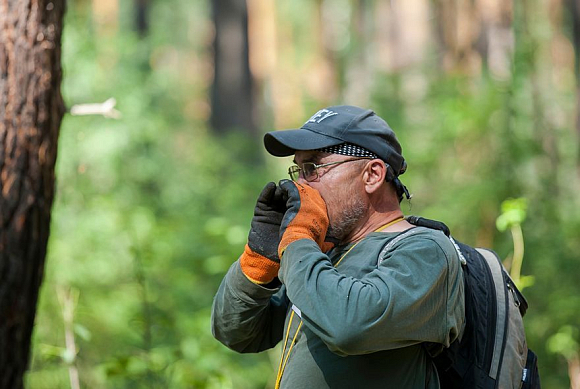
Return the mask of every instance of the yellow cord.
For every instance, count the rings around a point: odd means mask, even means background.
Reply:
[[[283,364],[282,364],[278,374],[276,382],[275,389],[279,389],[280,383],[281,383],[281,379],[290,355],[297,338],[299,332],[302,326],[303,322],[301,321],[298,326],[287,353]],[[284,353],[283,355],[282,353],[282,359],[283,357]]]
[[[335,267],[337,267],[342,260],[347,256],[349,252],[357,246],[360,241],[357,241],[342,257],[338,260],[334,266]]]
[[[375,231],[375,232],[379,232],[389,227],[390,226],[395,224],[405,219],[403,218],[405,217],[400,217],[382,226],[376,230]]]
[[[286,349],[287,343],[292,322],[294,315],[294,310],[293,310],[290,317],[288,326],[284,341],[284,346],[283,348],[276,380],[275,389],[279,389],[281,379],[298,334],[303,324],[302,320],[300,322],[294,335],[287,353],[285,359],[284,356]],[[379,232],[387,228],[392,225],[404,220],[404,217],[400,217],[378,228],[375,232]],[[344,254],[341,257],[333,267],[337,267],[340,262],[349,254],[349,252],[355,248],[361,240],[359,240]]]
[[[276,389],[278,388],[279,382],[280,377],[281,379],[282,372],[282,368],[285,350],[286,350],[288,338],[292,323],[295,312],[293,310],[292,312],[289,321],[286,333],[284,340],[284,344],[281,357],[277,375],[276,384]]]
[[[404,217],[400,217],[382,226],[373,232],[379,232],[387,228],[392,225],[404,220]],[[335,267],[337,267],[342,260],[348,255],[350,251],[356,247],[361,240],[359,240],[340,258],[334,266]]]

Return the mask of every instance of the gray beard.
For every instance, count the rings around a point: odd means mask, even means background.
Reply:
[[[343,209],[337,220],[328,227],[327,237],[336,240],[341,241],[349,235],[366,213],[367,209],[364,203],[359,200],[355,200],[349,206]]]

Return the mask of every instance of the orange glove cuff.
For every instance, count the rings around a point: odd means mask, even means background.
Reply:
[[[242,271],[247,278],[254,283],[261,285],[269,283],[277,276],[280,265],[277,263],[251,250],[247,244],[246,244],[244,252],[240,258],[240,263]]]
[[[300,197],[300,207],[298,212],[294,218],[288,225],[285,230],[278,248],[279,257],[281,258],[284,251],[291,242],[302,239],[310,239],[315,241],[319,247],[326,247],[324,241],[329,223],[326,205],[318,191],[306,185],[296,184]]]
[[[335,244],[331,242],[325,241],[320,246],[321,250],[323,253],[327,253],[329,251],[333,248],[334,248]]]

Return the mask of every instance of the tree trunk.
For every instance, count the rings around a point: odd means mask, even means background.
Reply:
[[[149,20],[150,0],[134,0],[135,24],[135,28],[140,37],[142,38],[148,35],[149,31]]]
[[[367,0],[358,0],[353,3],[352,20],[352,37],[355,43],[353,50],[349,55],[350,59],[347,67],[345,76],[346,80],[346,86],[343,96],[343,101],[354,101],[361,106],[368,106],[374,78],[374,65],[373,56],[374,52],[369,46],[373,45],[372,38],[374,35],[373,15],[372,4]]]
[[[481,56],[476,48],[481,28],[481,18],[477,11],[473,1],[441,0],[433,0],[432,3],[434,10],[437,32],[436,36],[440,54],[440,62],[444,70],[448,72],[460,72],[464,74],[475,75],[479,74],[481,70]]]
[[[575,60],[576,90],[576,121],[575,126],[579,142],[578,144],[580,145],[580,0],[567,0],[565,5],[569,8],[572,27],[572,40],[574,48]],[[579,147],[577,153],[577,171],[580,178],[580,146]]]
[[[0,224],[0,388],[23,388],[23,376],[28,364],[31,334],[33,327],[39,288],[42,280],[50,223],[50,212],[54,194],[54,171],[57,149],[57,140],[64,107],[60,92],[61,74],[61,33],[65,7],[64,0],[0,0]]]
[[[246,0],[212,0],[213,19],[215,24],[214,53],[214,78],[212,87],[211,108],[211,126],[217,133],[223,133],[235,129],[242,129],[256,136],[256,125],[254,114],[253,80],[249,65],[248,16]]]
[[[570,383],[570,389],[580,389],[580,357],[577,352],[573,357],[567,357],[568,368],[568,372]]]

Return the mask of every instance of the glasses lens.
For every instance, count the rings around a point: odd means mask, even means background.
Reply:
[[[315,164],[314,163],[306,162],[308,163],[303,163],[302,167],[304,179],[308,181],[316,180],[317,176],[317,169]]]
[[[299,177],[300,173],[300,167],[296,165],[292,165],[294,166],[290,166],[288,170],[288,173],[293,181],[297,181]]]

